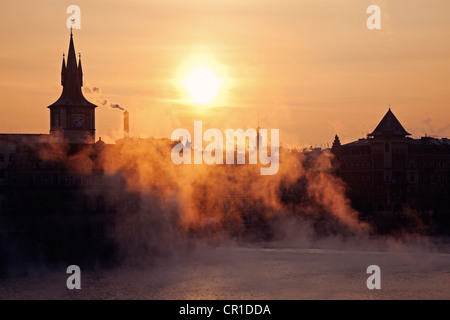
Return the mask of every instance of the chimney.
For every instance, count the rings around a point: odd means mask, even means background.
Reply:
[[[124,137],[129,137],[129,113],[128,111],[124,111]]]

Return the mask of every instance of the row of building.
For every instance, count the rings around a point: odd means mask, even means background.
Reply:
[[[115,212],[138,212],[141,204],[139,191],[131,191],[126,188],[125,173],[105,176],[102,156],[110,148],[118,148],[125,143],[142,143],[142,139],[128,138],[128,113],[125,113],[125,137],[112,146],[95,139],[95,106],[83,96],[83,74],[80,56],[77,62],[72,32],[71,31],[67,61],[63,55],[61,74],[62,93],[56,102],[50,105],[50,134],[0,134],[0,238],[12,243],[20,237],[36,242],[51,235],[53,250],[65,251],[62,239],[85,241],[92,239],[107,239],[117,229]],[[401,222],[394,227],[401,228],[405,216],[414,217],[426,222],[429,217],[447,219],[450,215],[450,142],[445,138],[440,139],[428,137],[413,140],[390,109],[374,130],[366,138],[342,145],[337,135],[330,150],[320,150],[315,152],[331,152],[333,156],[333,170],[345,183],[352,206],[360,212],[361,220],[375,220],[381,224],[392,219]],[[169,154],[173,144],[169,139],[148,139],[145,143],[162,145]],[[305,190],[288,188],[290,194],[299,194]],[[114,193],[107,192],[113,185]]]

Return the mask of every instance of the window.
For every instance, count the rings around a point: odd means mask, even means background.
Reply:
[[[96,198],[96,204],[97,212],[104,212],[105,208],[105,201],[103,196],[101,195]]]
[[[69,175],[65,176],[65,185],[68,186],[72,186],[74,183],[74,177],[72,175]]]
[[[137,205],[136,207],[136,199],[133,197],[131,197],[127,199],[127,209],[132,210],[136,209]]]
[[[4,169],[0,169],[0,178],[5,178],[6,174],[5,175],[5,170]]]
[[[91,239],[92,237],[92,226],[90,224],[86,224],[88,225],[85,225],[85,234],[88,239]]]
[[[73,213],[74,211],[74,201],[71,199],[65,199],[64,202],[64,209],[66,213]]]
[[[4,162],[5,158],[3,153],[0,153],[0,162]]]
[[[84,184],[87,185],[92,185],[92,176],[88,174],[89,175],[85,175],[84,178]]]
[[[53,201],[52,203],[51,199],[44,199],[43,203],[43,207],[46,212],[49,212],[53,211]]]
[[[51,176],[48,174],[44,174],[43,179],[43,185],[47,186],[51,184]]]
[[[385,152],[388,153],[390,149],[390,147],[389,143],[385,143]]]
[[[96,226],[96,237],[103,238],[104,236],[104,225],[102,224],[100,224]]]
[[[101,175],[97,175],[96,177],[96,181],[95,181],[97,185],[102,185],[103,183],[103,177]]]
[[[75,238],[75,234],[73,225],[69,224],[67,228],[69,237],[71,239]]]
[[[37,185],[41,185],[42,183],[42,175],[40,174],[34,174],[34,184]]]
[[[90,212],[88,211],[92,210],[92,200],[91,196],[87,195],[85,195],[84,198],[84,211],[86,212]]]

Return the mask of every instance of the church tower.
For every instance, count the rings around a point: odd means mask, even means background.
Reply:
[[[64,54],[63,57],[61,75],[61,84],[63,88],[62,94],[57,101],[48,107],[50,110],[50,133],[55,135],[60,134],[69,143],[95,143],[95,109],[97,106],[88,101],[83,95],[82,91],[83,81],[83,76],[81,62],[81,56],[79,56],[78,65],[77,64],[73,40],[72,29],[70,35],[69,49],[66,64]]]

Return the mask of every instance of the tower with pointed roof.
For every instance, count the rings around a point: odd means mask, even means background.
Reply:
[[[384,208],[391,207],[394,201],[393,194],[401,191],[394,189],[399,188],[399,181],[405,181],[405,172],[407,160],[408,146],[408,141],[407,136],[411,135],[403,127],[389,107],[387,112],[372,133],[368,135],[372,151],[373,171],[384,184]]]
[[[407,136],[411,134],[406,131],[398,120],[392,112],[390,107],[388,111],[385,115],[372,133],[369,134],[369,136],[374,137],[382,137],[380,136],[389,137],[389,136],[396,137],[403,137]]]
[[[81,54],[77,63],[73,39],[72,29],[70,35],[69,49],[66,63],[64,53],[63,56],[61,75],[61,84],[63,88],[61,95],[58,100],[49,106],[50,112],[50,134],[56,135],[60,134],[65,141],[76,144],[91,143],[95,143],[95,109],[97,106],[90,102],[82,94],[83,76],[81,62]]]
[[[346,186],[346,193],[351,201],[352,207],[360,213],[360,217],[374,224],[378,232],[383,233],[411,230],[417,226],[422,232],[427,226],[432,226],[434,232],[434,226],[440,218],[434,220],[429,218],[430,213],[436,217],[450,217],[450,157],[450,139],[442,138],[422,137],[418,139],[412,138],[389,108],[374,130],[364,138],[340,145],[337,135],[331,151],[334,155],[332,164],[336,174],[343,180]]]
[[[409,135],[390,108],[372,132],[368,134],[366,138],[362,138],[355,141],[341,145],[337,135],[333,143],[332,151],[337,160],[334,166],[339,172],[339,174],[350,187],[349,193],[354,207],[361,212],[368,213],[397,210],[402,202],[401,197],[406,194],[407,179],[412,173],[408,168],[408,152],[412,140]]]

